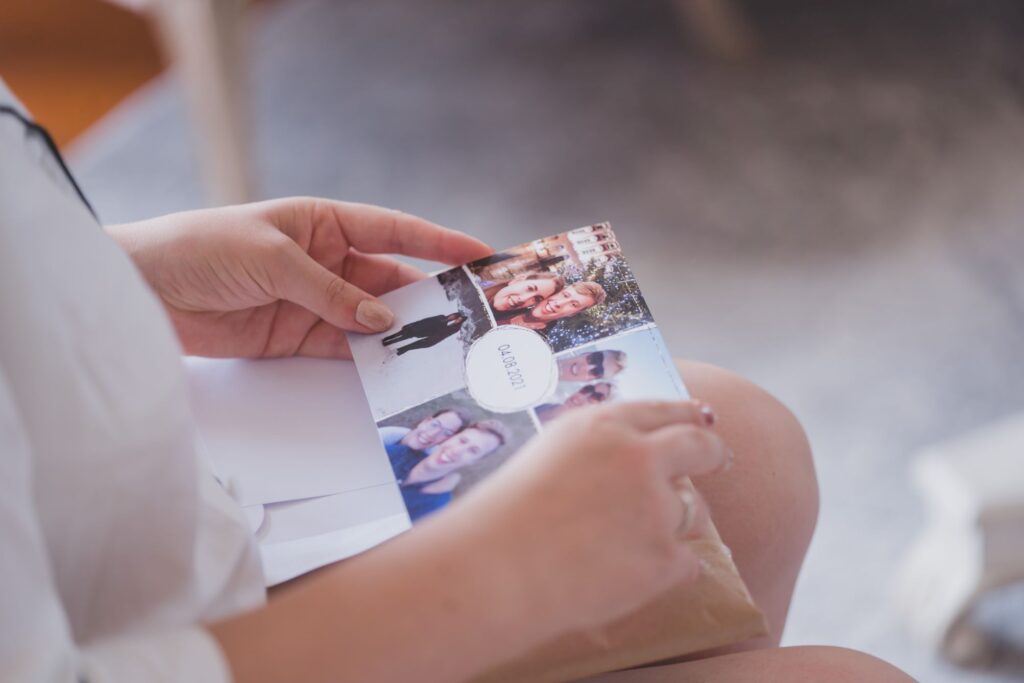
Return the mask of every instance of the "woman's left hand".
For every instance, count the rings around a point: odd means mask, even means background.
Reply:
[[[381,254],[400,254],[458,265],[493,252],[487,245],[467,235],[400,212],[374,206],[311,198],[295,198],[174,214],[142,222],[108,227],[108,232],[126,249],[164,304],[187,354],[217,357],[273,357],[297,355],[337,358],[351,358],[343,330],[368,333],[385,331],[393,324],[393,313],[375,297],[426,276],[418,269]]]

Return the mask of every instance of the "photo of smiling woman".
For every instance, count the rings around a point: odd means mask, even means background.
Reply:
[[[554,322],[575,316],[597,305],[604,303],[607,297],[606,291],[600,284],[590,281],[585,281],[572,284],[551,295],[522,308],[494,312],[495,318],[499,325],[512,324],[543,332]]]
[[[501,281],[480,280],[478,284],[494,314],[503,314],[512,311],[529,309],[564,289],[565,281],[561,275],[551,272],[544,271],[520,274],[509,280]]]
[[[495,324],[525,327],[541,334],[555,353],[575,348],[652,323],[653,317],[641,294],[634,275],[622,255],[618,241],[609,224],[602,223],[573,230],[519,245],[468,264],[465,268],[479,291]]]
[[[527,413],[495,414],[480,407],[466,391],[460,390],[390,417],[378,423],[378,429],[409,516],[413,522],[445,506],[499,466],[510,455],[518,450],[537,431]]]

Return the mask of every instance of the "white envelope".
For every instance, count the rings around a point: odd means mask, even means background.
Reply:
[[[402,513],[350,527],[314,536],[277,543],[260,544],[260,552],[266,585],[272,586],[296,577],[309,571],[347,558],[365,551],[410,528],[409,518],[403,509]]]
[[[189,358],[184,360],[193,412],[198,426],[200,447],[222,482],[243,506],[306,499],[393,484],[394,476],[383,451],[353,363],[345,361],[296,358],[254,361]]]
[[[259,522],[252,531],[261,545],[280,543],[354,527],[388,517],[407,514],[397,484],[389,483],[382,485],[306,500],[284,502],[245,508],[247,516],[254,520],[257,509],[262,510]]]

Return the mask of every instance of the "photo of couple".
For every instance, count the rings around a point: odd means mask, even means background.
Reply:
[[[378,430],[410,518],[413,522],[445,506],[457,495],[468,488],[496,467],[535,433],[532,422],[526,413],[495,415],[480,408],[465,391],[458,391],[377,423]]]
[[[654,325],[606,339],[592,345],[560,354],[556,359],[558,374],[558,384],[550,399],[534,407],[534,413],[540,424],[544,425],[577,408],[619,400],[660,399],[674,399],[687,394],[679,379],[660,334]]]
[[[546,338],[553,351],[557,352],[653,322],[650,311],[640,294],[635,278],[622,257],[616,238],[609,225],[599,224],[578,229],[518,246],[467,265],[484,298],[496,325],[517,325],[537,331]]]

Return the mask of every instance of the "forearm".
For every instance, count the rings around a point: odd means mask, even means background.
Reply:
[[[209,627],[225,652],[238,683],[293,681],[463,681],[556,635],[528,595],[530,587],[516,571],[517,559],[484,531],[473,516],[463,515],[445,519],[429,519],[410,533],[353,560],[340,564],[280,595],[265,608]]]
[[[168,237],[167,228],[161,229],[160,218],[133,223],[117,224],[104,226],[105,232],[130,258],[149,285],[163,302],[164,298],[157,276],[164,266],[165,259],[180,260],[175,249],[170,246],[172,241]]]

